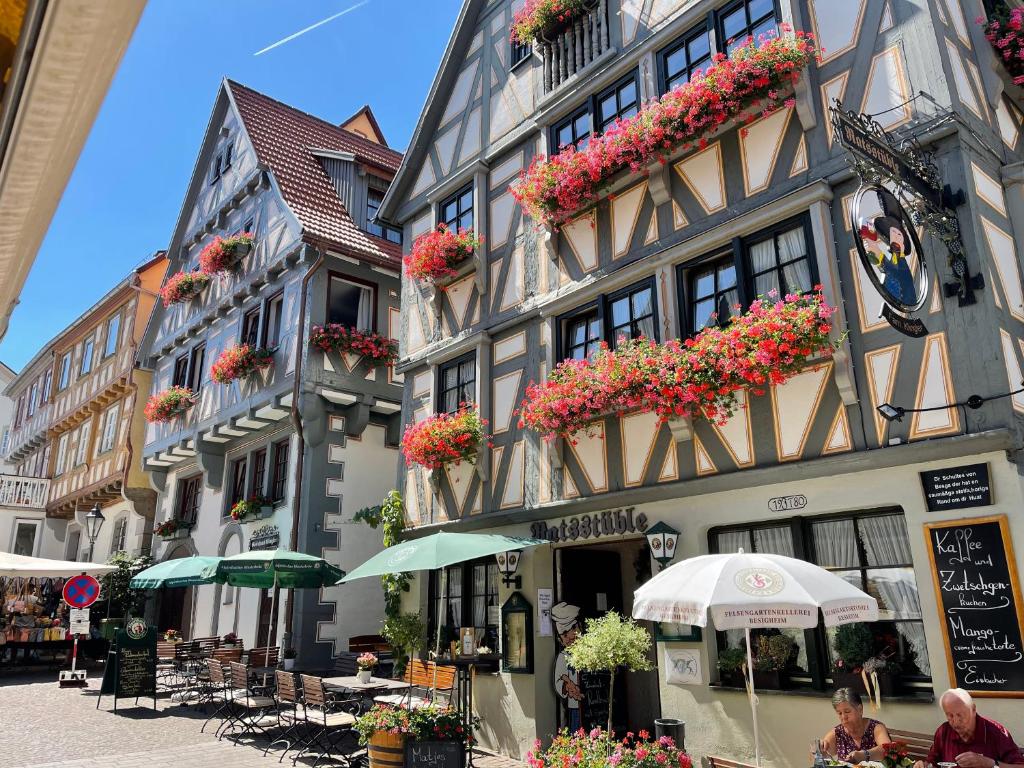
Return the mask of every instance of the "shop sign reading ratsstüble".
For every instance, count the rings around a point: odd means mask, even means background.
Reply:
[[[552,542],[562,542],[633,533],[644,533],[648,527],[648,519],[645,513],[639,513],[634,516],[634,506],[615,510],[609,510],[599,513],[570,517],[550,525],[542,521],[531,524],[531,534],[533,538],[545,539]]]

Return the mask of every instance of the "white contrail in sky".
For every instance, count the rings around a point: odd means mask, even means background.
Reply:
[[[340,12],[326,18],[282,39],[255,53],[254,56],[258,56],[267,52],[325,24],[326,24],[367,4],[371,0],[360,0],[362,1]]]

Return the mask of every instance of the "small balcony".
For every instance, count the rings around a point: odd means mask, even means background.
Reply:
[[[611,50],[608,16],[608,0],[595,0],[591,9],[587,14],[577,19],[568,27],[537,43],[543,64],[543,93],[547,95],[558,89],[561,85],[583,71]]]
[[[46,505],[51,479],[45,478],[0,474],[0,507],[43,510]]]

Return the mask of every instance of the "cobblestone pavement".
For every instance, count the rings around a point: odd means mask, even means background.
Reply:
[[[172,704],[165,695],[158,698],[156,712],[141,699],[137,708],[132,700],[118,702],[118,714],[112,713],[113,699],[105,696],[96,709],[101,673],[91,672],[87,689],[59,689],[55,673],[0,677],[0,721],[3,725],[4,741],[0,763],[7,768],[269,768],[281,766],[274,754],[263,757],[263,749],[244,743],[236,745],[229,740],[218,741],[212,732],[216,725],[212,722],[205,733],[199,732],[207,715],[202,710]],[[474,760],[478,768],[521,768],[523,764],[504,758],[484,756]],[[298,763],[309,767],[312,759]]]

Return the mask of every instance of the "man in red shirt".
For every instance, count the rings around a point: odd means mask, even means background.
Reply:
[[[967,691],[958,688],[946,691],[939,700],[947,720],[936,731],[932,747],[925,761],[918,761],[913,768],[937,767],[943,763],[955,763],[962,768],[1005,768],[1024,767],[1020,751],[1005,727],[997,722],[977,714],[975,702]]]

